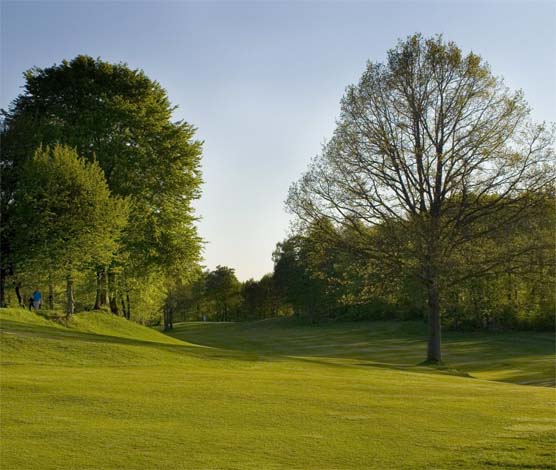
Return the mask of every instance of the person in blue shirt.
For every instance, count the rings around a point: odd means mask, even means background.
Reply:
[[[42,301],[42,294],[38,288],[33,292],[32,296],[33,302],[33,307],[36,311],[37,310],[41,307]]]

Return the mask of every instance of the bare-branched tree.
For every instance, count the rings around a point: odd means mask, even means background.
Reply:
[[[518,223],[549,195],[553,195],[554,175],[554,126],[532,124],[529,115],[530,111],[520,91],[513,92],[505,86],[502,79],[494,76],[485,62],[474,53],[465,54],[453,43],[444,41],[440,36],[428,39],[414,35],[390,50],[386,63],[369,63],[358,85],[349,86],[342,101],[341,112],[334,135],[300,180],[291,187],[287,205],[301,223],[314,225],[328,219],[337,228],[346,227],[371,241],[369,227],[378,226],[391,237],[391,242],[367,247],[367,252],[385,262],[395,262],[415,271],[427,292],[429,335],[427,361],[441,362],[441,287],[493,269],[500,263],[534,248],[535,242],[517,244],[511,252],[481,252],[478,240],[502,234],[512,224]],[[450,259],[468,255],[470,263],[466,272],[450,272]]]

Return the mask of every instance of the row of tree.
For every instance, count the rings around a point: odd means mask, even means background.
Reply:
[[[132,70],[124,64],[112,64],[86,56],[80,56],[45,69],[34,68],[26,72],[24,90],[2,114],[0,166],[2,172],[1,213],[0,304],[6,305],[11,296],[6,294],[6,286],[13,285],[19,304],[26,300],[21,293],[37,287],[48,285],[48,307],[59,305],[56,295],[66,283],[66,308],[69,314],[74,311],[74,279],[79,281],[77,308],[108,308],[129,318],[132,314],[132,303],[138,308],[151,309],[154,303],[162,304],[165,289],[174,283],[184,281],[196,269],[200,259],[201,243],[196,230],[192,201],[200,196],[201,175],[200,170],[201,142],[194,139],[195,128],[185,122],[171,120],[175,107],[171,106],[165,90],[139,70]]]
[[[197,277],[191,282],[175,286],[169,293],[166,299],[164,325],[166,329],[170,328],[173,321],[203,320],[214,321],[239,321],[260,319],[292,314],[291,308],[283,303],[281,296],[273,275],[269,274],[256,281],[252,279],[242,283],[237,279],[234,269],[226,266],[217,266],[213,271],[208,270],[198,273]]]
[[[240,284],[231,268],[219,266],[213,271],[204,271],[192,282],[176,287],[167,298],[168,321],[204,320],[219,321],[242,321],[294,315],[312,324],[333,320],[427,320],[427,295],[414,270],[394,266],[389,262],[378,262],[368,257],[364,246],[353,249],[358,233],[345,229],[331,237],[332,226],[323,231],[324,220],[319,227],[292,236],[277,245],[274,255],[274,270],[257,281],[252,279]],[[513,227],[503,239],[485,236],[478,244],[476,252],[452,259],[451,268],[454,272],[465,273],[476,263],[473,256],[484,256],[485,250],[493,257],[497,251],[502,261],[495,267],[456,283],[444,279],[442,324],[452,329],[540,329],[553,330],[556,305],[553,287],[556,282],[555,254],[553,250],[555,218],[553,197],[547,197],[543,209]],[[543,249],[523,252],[519,257],[502,258],[509,249],[508,244],[531,244],[531,238]],[[390,243],[386,233],[376,227],[367,229],[375,247]],[[418,260],[403,259],[406,265],[418,266]],[[406,254],[412,248],[402,247]]]

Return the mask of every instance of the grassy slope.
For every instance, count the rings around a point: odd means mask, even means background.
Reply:
[[[555,440],[555,389],[546,387],[527,386],[460,377],[424,368],[408,367],[422,356],[421,326],[412,324],[355,324],[308,328],[280,322],[260,322],[243,325],[219,324],[179,324],[173,338],[105,314],[77,314],[69,329],[23,311],[1,310],[0,314],[2,330],[1,467],[8,469],[183,469],[196,468],[241,469],[454,468],[556,468],[553,451]],[[542,383],[554,380],[550,366],[553,344],[548,335],[463,335],[447,339],[447,357],[453,364],[477,377]],[[529,372],[525,364],[535,364]]]

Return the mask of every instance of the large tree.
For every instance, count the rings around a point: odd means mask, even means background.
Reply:
[[[441,305],[443,288],[492,269],[515,256],[539,248],[536,239],[527,244],[507,245],[505,252],[482,250],[476,243],[487,235],[492,238],[502,234],[544,200],[543,194],[552,190],[554,182],[553,150],[554,130],[543,124],[533,124],[529,117],[530,111],[521,92],[511,92],[479,56],[473,53],[465,55],[455,44],[436,37],[427,39],[415,34],[390,50],[386,63],[369,63],[359,83],[348,88],[341,104],[341,113],[334,135],[300,180],[291,187],[287,204],[301,223],[313,226],[323,220],[331,221],[335,227],[347,226],[365,239],[369,233],[368,227],[377,225],[390,242],[373,247],[371,238],[367,246],[368,254],[384,263],[393,263],[415,273],[426,291],[429,331],[427,361],[441,362]],[[451,272],[452,257],[479,250],[480,256],[472,256],[465,272]]]
[[[39,145],[67,144],[75,148],[79,154],[90,161],[96,161],[102,169],[112,193],[130,198],[131,214],[123,239],[124,249],[112,267],[113,273],[126,267],[129,274],[159,272],[180,276],[199,260],[200,242],[194,223],[196,219],[191,202],[200,196],[201,177],[200,172],[201,142],[194,140],[195,128],[186,122],[171,120],[174,110],[164,89],[139,70],[132,70],[124,64],[113,64],[86,56],[78,57],[44,69],[34,68],[26,72],[24,90],[3,113],[4,122],[1,151],[3,223],[10,227],[10,205],[17,187],[18,174]],[[10,233],[8,229],[2,231],[2,247],[10,248]],[[105,286],[107,274],[105,267],[99,266],[99,281]],[[2,273],[10,269],[5,265],[3,256]],[[109,297],[103,293],[102,300]]]

